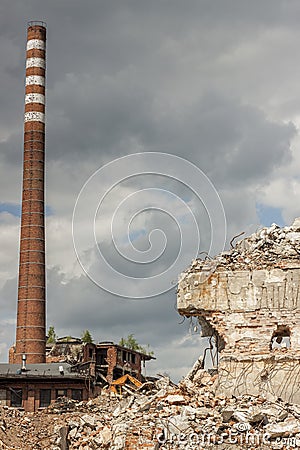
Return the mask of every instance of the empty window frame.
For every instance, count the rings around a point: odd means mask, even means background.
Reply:
[[[61,397],[67,397],[67,389],[56,389],[56,398]]]
[[[22,407],[22,389],[11,389],[11,406],[14,407]]]
[[[40,389],[40,407],[46,407],[50,405],[51,401],[51,389]]]
[[[81,401],[82,399],[82,389],[72,389],[71,396],[73,400]]]
[[[97,349],[96,354],[96,364],[99,365],[107,365],[107,349]]]

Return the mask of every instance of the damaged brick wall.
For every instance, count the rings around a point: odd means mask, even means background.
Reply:
[[[194,261],[189,269],[180,276],[178,292],[178,310],[181,315],[198,316],[203,336],[216,336],[220,355],[219,368],[219,392],[238,395],[248,393],[254,394],[269,393],[288,401],[300,402],[299,382],[300,358],[300,259],[299,254],[300,232],[300,223],[298,218],[291,227],[280,228],[275,225],[261,230],[242,241],[229,252],[225,252],[212,260]]]

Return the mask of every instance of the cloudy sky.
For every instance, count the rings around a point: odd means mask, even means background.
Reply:
[[[176,380],[186,373],[206,345],[194,323],[182,319],[176,312],[176,277],[199,252],[204,250],[212,254],[222,250],[222,240],[226,231],[227,241],[242,231],[250,233],[261,225],[288,224],[300,214],[299,144],[300,94],[298,51],[300,35],[300,2],[296,0],[93,0],[82,1],[2,0],[0,4],[0,184],[1,188],[0,211],[0,361],[7,361],[7,348],[13,343],[16,307],[21,185],[24,79],[26,29],[28,20],[45,20],[48,26],[47,55],[47,207],[48,325],[54,325],[58,335],[79,335],[88,328],[96,341],[120,339],[132,332],[141,344],[150,344],[158,359],[148,365],[148,373],[167,372]],[[136,153],[146,154],[133,159],[121,158]],[[227,231],[222,215],[222,204],[226,213]],[[75,253],[72,234],[72,216],[76,248]],[[194,174],[189,162],[193,164],[199,175]],[[162,162],[158,153],[168,154]],[[146,152],[154,152],[149,161]],[[108,272],[102,258],[109,264]]]

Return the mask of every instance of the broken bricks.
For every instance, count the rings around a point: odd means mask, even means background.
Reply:
[[[243,448],[274,449],[282,449],[300,446],[300,406],[282,402],[279,398],[269,402],[265,397],[247,395],[236,397],[229,397],[215,394],[213,376],[206,386],[193,383],[190,378],[183,379],[177,386],[166,377],[152,384],[151,390],[137,391],[133,395],[124,393],[123,399],[119,399],[104,391],[96,398],[87,402],[77,402],[72,410],[62,410],[58,412],[49,408],[33,414],[1,406],[1,420],[5,425],[4,430],[0,428],[0,443],[3,442],[3,449],[26,450],[83,450],[106,449],[118,450],[161,449],[194,449],[215,448],[221,450],[228,448],[235,450]],[[188,382],[189,389],[185,388]]]

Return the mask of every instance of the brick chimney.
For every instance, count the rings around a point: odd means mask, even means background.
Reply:
[[[16,346],[13,359],[15,363],[22,363],[22,355],[26,355],[26,363],[44,363],[46,338],[45,319],[46,286],[45,281],[45,240],[44,217],[44,161],[45,139],[45,81],[46,59],[46,25],[42,22],[29,22],[27,33],[26,70],[25,97],[24,128],[23,190],[22,195],[22,207],[20,243],[19,272],[16,341]]]

